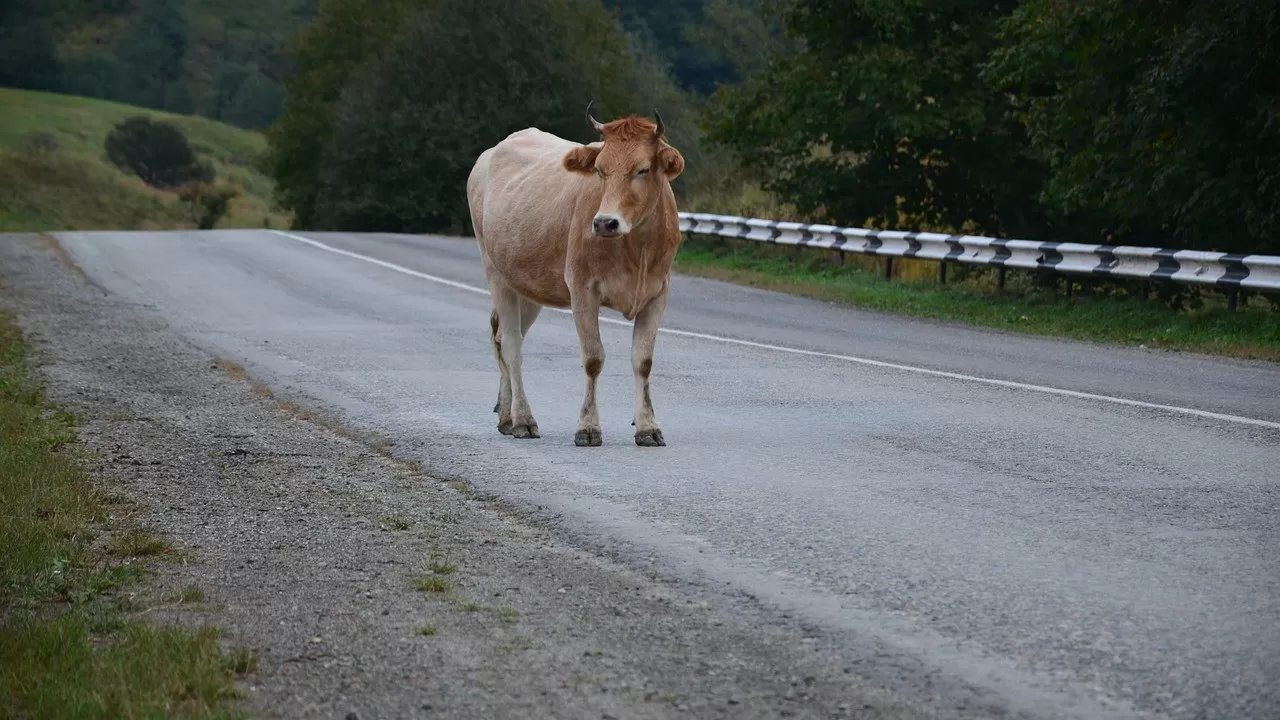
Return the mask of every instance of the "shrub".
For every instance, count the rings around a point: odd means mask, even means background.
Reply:
[[[181,128],[170,122],[155,120],[145,116],[134,116],[117,124],[106,139],[105,146],[108,158],[113,164],[134,173],[150,186],[165,189],[175,188],[191,181],[211,182],[215,174],[212,167],[198,160]]]
[[[212,229],[228,210],[230,201],[241,194],[240,188],[232,184],[220,182],[210,182],[197,180],[186,183],[178,189],[179,199],[188,206],[192,218],[199,229]]]

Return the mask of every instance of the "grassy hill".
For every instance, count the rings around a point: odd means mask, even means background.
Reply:
[[[104,141],[114,124],[137,113],[173,121],[183,129],[196,153],[215,167],[218,177],[237,184],[243,192],[217,227],[286,227],[290,216],[273,208],[271,200],[272,180],[252,167],[257,156],[267,147],[264,136],[199,117],[175,115],[108,101],[57,94],[0,88],[0,231],[194,228],[195,222],[175,194],[146,186],[139,178],[112,165],[105,156]]]

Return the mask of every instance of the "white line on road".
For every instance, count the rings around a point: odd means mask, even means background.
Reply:
[[[1259,419],[1176,406],[1165,405],[1117,397],[998,379],[988,378],[881,361],[847,355],[795,348],[695,332],[664,328],[659,328],[660,333],[793,354],[845,361],[869,366],[1056,395],[1172,412],[1242,424],[1280,430],[1280,423]],[[363,261],[418,278],[483,295],[492,294],[486,289],[435,276],[364,255],[333,247],[312,239],[279,230],[271,230],[276,234],[304,243],[323,250]],[[631,322],[601,316],[601,322],[630,327]],[[546,308],[565,314],[572,314],[570,309]]]

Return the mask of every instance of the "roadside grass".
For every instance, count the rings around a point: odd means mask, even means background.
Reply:
[[[6,717],[104,718],[168,717],[241,718],[234,679],[246,666],[237,653],[223,655],[219,630],[210,626],[192,629],[147,624],[136,615],[147,608],[144,590],[134,587],[145,575],[147,563],[167,546],[161,538],[142,529],[118,528],[113,516],[125,514],[119,500],[95,488],[77,458],[75,417],[48,405],[21,333],[9,315],[0,313],[0,497],[0,634],[0,704]]]
[[[104,141],[114,124],[136,114],[173,121],[185,131],[195,153],[212,164],[219,176],[241,187],[243,194],[232,201],[218,228],[261,227],[268,222],[275,227],[288,227],[290,216],[275,209],[271,197],[273,182],[253,166],[267,143],[262,135],[199,117],[177,115],[98,99],[52,93],[0,88],[0,231],[21,232],[110,229],[121,230],[186,229],[196,226],[175,194],[148,187],[140,179],[115,167],[105,158]]]
[[[1094,293],[1076,277],[1070,298],[1060,290],[1034,286],[1028,273],[1009,271],[1004,292],[996,290],[994,269],[980,272],[950,264],[952,276],[945,286],[923,276],[936,277],[937,263],[895,261],[895,266],[907,266],[906,277],[886,281],[876,269],[880,259],[848,256],[842,266],[833,263],[829,252],[698,237],[684,240],[673,269],[677,272],[888,312],[1023,333],[1153,348],[1185,350],[1247,359],[1280,361],[1280,313],[1259,297],[1231,312],[1219,298],[1208,298],[1201,309],[1176,311],[1154,299],[1144,300],[1138,295]]]

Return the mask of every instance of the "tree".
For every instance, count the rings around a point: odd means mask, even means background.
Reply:
[[[63,68],[57,56],[53,22],[42,13],[37,0],[0,0],[0,86],[39,90],[60,90]]]
[[[179,86],[188,45],[188,21],[185,0],[145,0],[133,22],[131,30],[120,43],[120,56],[123,64],[121,100],[146,107],[183,112],[190,111],[188,89]]]
[[[1063,218],[1115,230],[1118,242],[1245,252],[1280,253],[1280,44],[1280,5],[1242,0],[1208,3],[1185,0],[1096,0],[1087,3],[1029,0],[1002,23],[1003,46],[993,54],[989,75],[994,85],[1016,98],[1016,107],[1038,154],[1051,169],[1043,200],[1050,211]]]
[[[764,186],[812,217],[834,223],[883,227],[971,229],[994,233],[1028,234],[1042,227],[1035,196],[1041,182],[1041,166],[1028,153],[1023,127],[1015,121],[1006,99],[980,82],[979,70],[993,48],[999,19],[1012,10],[1013,0],[973,0],[942,4],[918,0],[890,3],[877,0],[791,0],[784,14],[788,34],[798,50],[774,55],[763,71],[738,87],[721,89],[704,123],[710,140],[733,150],[745,165],[765,177]]]
[[[291,209],[298,227],[312,227],[316,216],[319,187],[316,182],[323,159],[323,150],[331,135],[334,107],[347,85],[349,78],[363,67],[368,59],[391,42],[415,3],[411,0],[387,0],[380,2],[365,0],[322,0],[313,19],[297,34],[285,50],[295,70],[286,81],[282,115],[266,130],[269,146],[264,166],[276,181],[276,196],[281,205]]]
[[[596,141],[582,115],[591,100],[600,116],[648,113],[660,107],[674,143],[685,153],[692,177],[713,172],[714,160],[701,163],[695,112],[655,59],[633,44],[596,0],[434,0],[373,22],[358,0],[329,0],[293,50],[301,68],[288,86],[285,115],[269,130],[271,171],[278,181],[282,203],[294,210],[300,227],[401,231],[463,230],[470,223],[465,194],[466,177],[480,153],[512,132],[532,126],[581,142]],[[352,17],[364,18],[365,25],[352,28]]]
[[[212,168],[197,159],[180,127],[170,122],[153,120],[146,116],[140,115],[131,117],[117,124],[106,138],[105,149],[109,160],[114,164],[135,173],[147,184],[162,189],[174,188],[192,180],[212,180],[214,174]]]

